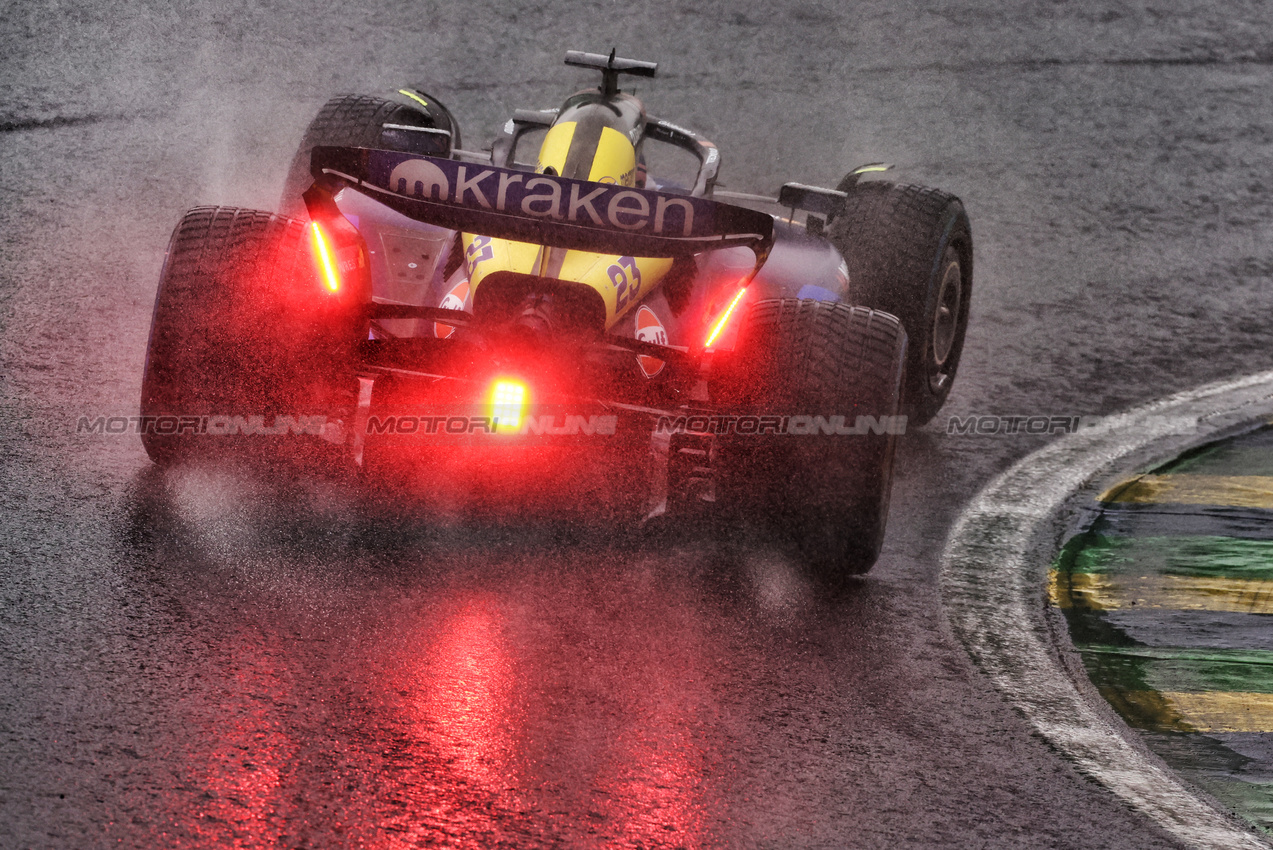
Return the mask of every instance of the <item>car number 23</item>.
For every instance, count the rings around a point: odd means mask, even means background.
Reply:
[[[641,275],[635,257],[620,257],[616,263],[610,265],[606,271],[615,289],[615,314],[619,313],[637,298],[641,289]]]

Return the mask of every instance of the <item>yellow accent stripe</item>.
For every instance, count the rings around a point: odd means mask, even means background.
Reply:
[[[725,327],[739,302],[746,292],[746,287],[741,287],[737,293],[725,309],[713,327],[705,343],[705,348],[710,348],[714,343]]]
[[[1068,589],[1063,596],[1059,582],[1059,575],[1060,571],[1056,569],[1050,569],[1048,572],[1047,583],[1047,595],[1050,606],[1061,608],[1068,608],[1073,607],[1069,596]]]
[[[1142,504],[1165,503],[1211,505],[1258,508],[1273,508],[1273,476],[1216,476],[1180,474],[1176,475],[1147,475],[1130,482],[1124,482],[1109,489],[1097,498],[1104,503],[1123,503]]]
[[[1234,692],[1177,693],[1168,692],[1161,694],[1183,721],[1199,732],[1213,732],[1248,733],[1273,731],[1273,694]]]
[[[573,120],[553,125],[547,132],[542,140],[537,160],[536,171],[542,173],[550,166],[559,175],[563,173],[577,125]]]
[[[415,101],[425,108],[429,108],[429,103],[413,92],[405,89],[399,89],[398,93]]]
[[[1048,591],[1050,603],[1059,608],[1079,607],[1091,610],[1110,610],[1127,608],[1212,611],[1257,614],[1273,614],[1273,581],[1248,580],[1207,577],[1188,577],[1164,575],[1138,576],[1091,573],[1072,573],[1064,582],[1053,569],[1049,574]]]
[[[340,290],[340,280],[326,239],[318,223],[312,220],[311,228],[315,250],[320,263],[326,285],[329,290],[335,292]]]
[[[634,186],[636,165],[635,150],[625,134],[610,127],[603,127],[592,160],[588,180],[596,182],[611,182],[626,186]]]

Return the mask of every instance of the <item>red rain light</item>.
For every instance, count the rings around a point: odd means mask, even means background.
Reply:
[[[332,292],[337,292],[340,288],[340,280],[337,269],[337,264],[330,243],[317,222],[313,221],[310,226],[312,234],[315,253],[325,286]]]
[[[491,394],[491,414],[493,426],[497,431],[505,432],[515,430],[520,427],[528,396],[526,384],[514,380],[502,379],[494,383]]]
[[[710,348],[718,338],[728,323],[734,311],[746,292],[746,287],[742,287],[735,295],[712,328],[705,342],[705,348]]]

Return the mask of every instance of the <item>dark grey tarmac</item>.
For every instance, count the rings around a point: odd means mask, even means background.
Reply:
[[[947,435],[946,416],[1099,416],[1203,382],[1273,367],[1273,27],[1263,3],[818,3],[184,3],[128,0],[103,6],[11,1],[0,14],[0,847],[332,846],[1172,847],[1170,839],[1054,754],[968,661],[941,609],[938,555],[960,508],[986,482],[1047,437]],[[608,50],[661,62],[661,78],[637,86],[652,110],[719,143],[727,188],[772,193],[785,179],[827,185],[863,161],[894,161],[899,179],[946,187],[968,205],[978,251],[972,325],[956,390],[939,420],[904,437],[885,555],[867,579],[833,595],[810,585],[791,558],[760,540],[684,540],[640,547],[541,523],[496,527],[404,524],[364,514],[358,497],[338,480],[265,481],[233,470],[154,471],[135,437],[75,433],[79,416],[134,415],[155,286],[168,233],[186,208],[210,202],[272,209],[301,129],[329,95],[423,81],[457,113],[468,148],[490,138],[514,108],[550,106],[591,77],[560,64],[565,49]]]

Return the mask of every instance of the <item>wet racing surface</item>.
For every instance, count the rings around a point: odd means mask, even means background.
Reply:
[[[679,4],[583,11],[563,3],[441,7],[198,4],[180,7],[137,1],[104,10],[26,3],[5,12],[0,100],[0,589],[0,842],[6,846],[215,845],[351,846],[613,844],[632,846],[1172,846],[1162,834],[1057,758],[979,675],[943,622],[935,562],[959,507],[994,474],[1049,438],[1018,433],[946,434],[946,417],[1099,416],[1209,380],[1269,367],[1273,120],[1269,22],[1255,2],[1215,12],[1190,5],[957,4],[951,7]],[[966,201],[978,252],[969,341],[951,402],[936,422],[903,438],[885,553],[870,577],[833,594],[812,586],[790,556],[747,534],[637,543],[601,530],[530,522],[501,525],[413,523],[375,513],[339,479],[268,479],[233,470],[154,471],[134,435],[77,434],[79,416],[134,416],[158,269],[170,230],[187,207],[210,202],[272,209],[301,129],[328,96],[430,79],[464,126],[467,148],[489,139],[514,108],[549,106],[592,78],[560,66],[565,49],[607,50],[663,62],[660,78],[638,86],[653,112],[699,130],[720,145],[729,189],[773,192],[785,179],[827,185],[861,162],[895,161],[900,180],[943,186]]]

